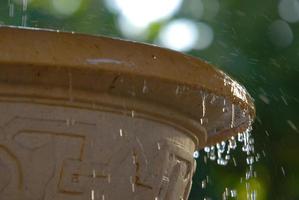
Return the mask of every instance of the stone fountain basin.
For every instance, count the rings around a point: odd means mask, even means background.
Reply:
[[[142,44],[109,38],[41,30],[22,29],[11,27],[0,27],[0,34],[0,129],[0,199],[20,200],[59,199],[98,199],[102,200],[130,199],[161,200],[188,199],[196,163],[192,155],[196,149],[219,142],[247,129],[250,125],[255,114],[254,106],[251,98],[243,87],[223,73],[203,61],[169,50]]]

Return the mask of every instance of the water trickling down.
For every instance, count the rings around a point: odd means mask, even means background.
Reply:
[[[21,26],[25,27],[27,26],[28,16],[28,5],[30,1],[26,0],[22,0],[16,1],[12,0],[8,0],[8,16],[11,18],[21,15],[20,24]],[[18,8],[19,7],[21,8]]]

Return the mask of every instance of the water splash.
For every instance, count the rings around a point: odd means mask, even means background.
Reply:
[[[199,152],[197,151],[196,150],[193,154],[193,158],[195,158],[195,159],[199,157]]]
[[[251,134],[252,129],[250,126],[247,130],[241,133],[238,133],[237,137],[231,137],[228,141],[224,141],[220,142],[215,145],[205,147],[204,150],[205,155],[204,156],[204,163],[208,164],[207,163],[209,159],[212,162],[216,162],[220,166],[225,166],[231,163],[235,166],[238,166],[236,159],[232,155],[233,151],[237,149],[238,146],[240,146],[242,152],[244,152],[246,156],[245,157],[246,168],[245,173],[243,178],[242,176],[240,182],[245,184],[246,188],[246,198],[251,200],[255,200],[257,197],[257,192],[250,184],[252,179],[256,178],[257,176],[256,172],[254,168],[254,163],[260,160],[261,157],[259,153],[255,153],[254,143],[254,139]],[[222,194],[222,199],[238,198],[237,195],[237,190],[233,188],[226,188]],[[205,178],[201,183],[202,190],[207,188],[207,181]]]

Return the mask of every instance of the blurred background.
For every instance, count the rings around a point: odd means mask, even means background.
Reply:
[[[257,111],[257,116],[252,133],[255,140],[255,161],[253,165],[256,177],[249,180],[251,189],[255,191],[254,199],[299,199],[299,90],[299,0],[253,0],[249,1],[233,0],[0,0],[0,24],[52,29],[98,35],[102,35],[149,43],[173,49],[203,59],[223,70],[244,85],[255,100]],[[246,199],[246,187],[245,174],[247,166],[246,161],[246,155],[238,147],[232,154],[235,162],[231,161],[225,166],[221,166],[214,162],[206,159],[204,150],[199,152],[197,171],[194,178],[190,200],[209,199]]]

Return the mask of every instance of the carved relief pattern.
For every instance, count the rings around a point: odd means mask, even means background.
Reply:
[[[62,120],[43,114],[32,116],[25,116],[14,113],[8,115],[1,125],[0,134],[0,199],[15,200],[80,200],[87,199],[98,200],[123,199],[162,200],[186,199],[189,194],[194,167],[194,161],[191,153],[186,151],[182,146],[174,141],[161,137],[151,141],[150,145],[137,134],[128,133],[122,137],[117,134],[105,133],[107,127],[102,127],[96,119],[94,123],[70,119]],[[39,112],[46,113],[48,108],[40,108]]]

